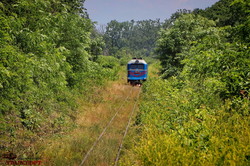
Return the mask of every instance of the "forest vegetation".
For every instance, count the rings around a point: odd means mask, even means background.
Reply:
[[[140,107],[140,111],[137,117],[136,126],[135,130],[140,134],[136,139],[132,145],[128,143],[123,160],[119,161],[121,165],[233,165],[249,165],[250,161],[250,136],[249,125],[250,119],[249,115],[250,105],[249,99],[250,79],[250,48],[249,42],[250,32],[249,1],[239,0],[221,0],[205,10],[197,9],[193,11],[181,10],[173,14],[169,20],[166,20],[164,27],[160,30],[160,35],[156,43],[156,53],[161,63],[161,78],[156,78],[148,80],[143,86],[143,93],[141,97]]]
[[[82,5],[85,0],[16,0],[12,1],[8,0],[4,0],[0,2],[0,102],[1,136],[1,154],[9,151],[14,152],[19,156],[24,157],[37,157],[33,146],[33,143],[46,137],[72,129],[74,126],[74,121],[77,114],[77,98],[85,96],[86,100],[90,100],[92,96],[86,94],[91,94],[93,90],[96,86],[103,86],[107,80],[116,80],[119,66],[119,62],[116,58],[108,56],[103,56],[97,57],[102,49],[102,42],[99,37],[94,34],[94,25],[91,21]]]
[[[220,0],[209,8],[189,10],[183,9],[179,10],[163,22],[158,19],[152,20],[130,21],[120,22],[113,20],[108,23],[104,32],[100,32],[96,29],[95,24],[89,17],[87,11],[84,7],[84,0],[1,0],[0,5],[0,124],[1,140],[0,153],[14,152],[23,158],[39,158],[41,154],[35,146],[36,143],[51,136],[57,135],[61,136],[74,128],[77,115],[78,99],[82,98],[87,102],[95,99],[94,91],[96,87],[104,87],[108,81],[118,79],[121,68],[133,57],[143,57],[155,70],[159,69],[159,77],[152,77],[143,85],[140,100],[139,108],[131,137],[127,138],[120,165],[248,165],[250,161],[250,118],[249,114],[250,106],[249,96],[250,82],[250,0]]]

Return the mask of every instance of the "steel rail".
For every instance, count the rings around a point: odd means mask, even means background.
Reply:
[[[126,127],[124,134],[119,146],[117,155],[115,161],[114,166],[117,166],[120,156],[121,148],[122,150],[124,140],[128,132],[129,127],[131,122],[132,117],[135,111],[136,106],[138,102],[139,97],[141,89],[140,89],[135,102],[132,110],[131,111],[127,126]]]
[[[93,144],[92,146],[88,151],[84,157],[82,161],[79,166],[83,166],[83,165],[86,161],[88,157],[93,150],[94,148],[100,140],[105,133],[107,129],[110,125],[121,109],[127,101],[130,96],[131,96],[132,90],[134,88],[131,88],[131,89],[128,96],[126,98],[122,105],[118,108],[116,112],[109,122],[103,130],[102,132]]]

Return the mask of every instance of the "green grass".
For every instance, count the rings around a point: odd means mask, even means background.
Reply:
[[[137,123],[141,130],[138,130],[129,139],[134,143],[128,147],[125,154],[120,162],[120,165],[156,165],[160,166],[165,165],[250,165],[250,135],[249,126],[250,118],[249,114],[250,106],[250,102],[248,98],[233,98],[222,101],[218,95],[213,93],[205,86],[198,86],[199,82],[190,82],[182,85],[179,80],[174,78],[167,80],[152,78],[143,85],[143,92],[140,103],[140,112],[137,116]]]

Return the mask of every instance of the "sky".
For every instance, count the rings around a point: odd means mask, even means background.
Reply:
[[[196,8],[204,9],[207,7],[209,7],[220,0],[86,0],[84,5],[92,21],[96,21],[100,25],[106,24],[112,20],[116,20],[120,22],[125,21],[136,20],[134,21],[152,19],[154,20],[158,18],[162,21],[169,18],[175,12],[179,9],[187,9],[192,10]]]

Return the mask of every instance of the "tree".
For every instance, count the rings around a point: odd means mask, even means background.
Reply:
[[[220,0],[210,7],[209,7],[204,10],[199,10],[197,9],[192,12],[195,14],[199,14],[204,17],[208,18],[208,19],[216,21],[217,25],[221,27],[226,26],[228,25],[233,26],[240,24],[246,21],[247,15],[248,17],[249,12],[246,12],[247,10],[250,6],[248,0]]]
[[[168,20],[167,18],[163,24],[163,28],[166,29],[166,28],[170,28],[176,20],[180,17],[185,14],[190,14],[191,12],[191,10],[183,9],[178,9],[175,13],[174,12]]]
[[[205,36],[210,33],[209,27],[210,28],[216,25],[214,22],[202,17],[198,15],[189,14],[185,14],[178,18],[169,29],[162,30],[160,33],[160,37],[157,42],[157,46],[156,51],[163,67],[164,78],[171,77],[169,76],[178,75],[181,71],[184,65],[180,62],[185,58],[185,55],[180,55],[180,53],[186,50],[190,49],[191,46],[195,45]]]
[[[144,20],[135,22],[134,20],[123,22],[118,22],[114,20],[109,23],[108,23],[104,37],[106,43],[106,47],[109,49],[109,53],[112,55],[116,54],[117,51],[123,48],[129,48],[130,50],[139,51],[140,51],[146,54],[143,56],[149,56],[151,52],[152,52],[155,45],[155,42],[158,36],[158,32],[161,28],[161,24],[159,19],[155,19],[157,20]]]
[[[104,47],[105,49],[105,45],[102,35],[100,34],[99,33],[96,29],[93,29],[91,35],[91,42],[89,50],[88,51],[90,55],[91,53],[91,60],[93,61],[95,61],[99,58],[97,57],[103,53],[103,51]]]

